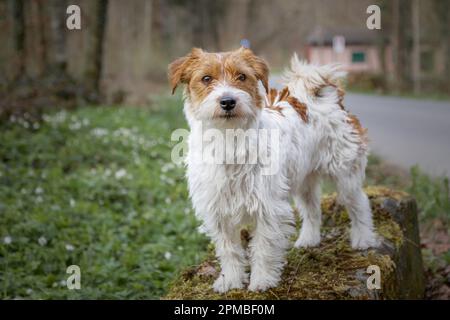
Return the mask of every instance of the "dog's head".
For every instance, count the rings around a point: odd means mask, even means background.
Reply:
[[[187,56],[177,59],[169,65],[168,75],[173,94],[180,83],[186,84],[185,95],[188,116],[192,117],[197,120],[233,124],[245,123],[249,120],[254,119],[258,116],[263,106],[263,98],[259,82],[261,81],[266,91],[268,90],[268,65],[264,60],[254,54],[250,49],[244,48],[229,52],[219,53],[209,53],[195,47]]]

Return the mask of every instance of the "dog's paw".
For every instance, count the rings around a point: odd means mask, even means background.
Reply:
[[[215,281],[213,285],[213,290],[218,293],[224,293],[232,289],[240,289],[244,288],[244,281],[239,277],[234,277],[226,276],[222,274],[220,274],[220,275]]]
[[[376,248],[380,246],[381,242],[380,240],[374,232],[370,230],[366,230],[365,232],[357,231],[359,232],[352,232],[351,235],[351,245],[353,249],[360,250],[365,250],[369,248]]]
[[[296,241],[294,245],[294,247],[299,248],[303,247],[304,248],[311,247],[315,247],[319,245],[320,243],[320,233],[318,234],[311,234],[307,235],[303,232],[302,231],[299,237]]]
[[[265,291],[269,289],[277,286],[279,281],[268,280],[262,279],[252,279],[249,284],[248,289],[250,291],[257,292],[261,292]]]

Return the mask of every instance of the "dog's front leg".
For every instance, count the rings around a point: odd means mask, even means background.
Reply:
[[[211,231],[213,242],[215,243],[216,253],[221,265],[221,273],[214,283],[213,288],[216,292],[222,293],[232,289],[243,288],[245,283],[248,283],[248,274],[244,271],[247,265],[247,261],[245,251],[242,246],[240,236],[240,231],[238,227],[230,225],[228,222],[220,221]]]
[[[277,286],[281,278],[281,274],[285,263],[286,252],[290,242],[289,238],[295,231],[292,211],[289,203],[286,203],[282,214],[267,214],[258,218],[252,240],[249,245],[250,249],[251,271],[250,283],[248,289],[252,291],[264,291],[270,288]]]

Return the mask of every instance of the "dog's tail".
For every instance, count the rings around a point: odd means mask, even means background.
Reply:
[[[331,64],[320,66],[309,64],[305,61],[299,60],[297,54],[294,54],[291,60],[290,68],[285,71],[282,78],[283,83],[288,87],[291,94],[304,102],[310,101],[310,99],[321,98],[325,99],[331,102],[342,104],[343,97],[345,93],[344,88],[344,81],[346,77],[346,73],[339,64]]]

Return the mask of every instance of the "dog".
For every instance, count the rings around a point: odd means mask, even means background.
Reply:
[[[351,220],[351,246],[355,249],[364,249],[377,246],[379,241],[374,229],[369,201],[362,188],[367,160],[368,148],[367,133],[356,117],[345,110],[342,103],[344,94],[341,84],[345,74],[337,65],[314,66],[301,61],[294,53],[290,68],[283,75],[283,90],[269,89],[269,65],[249,49],[243,47],[230,52],[212,53],[196,48],[186,55],[169,64],[168,75],[173,94],[178,85],[185,84],[183,99],[185,116],[190,127],[186,160],[189,193],[196,215],[202,222],[201,229],[212,239],[221,268],[220,274],[213,284],[213,289],[220,293],[247,286],[250,291],[264,291],[278,285],[295,229],[295,216],[290,202],[291,198],[302,219],[301,231],[294,247],[311,247],[319,245],[321,236],[320,180],[324,177],[329,177],[336,183],[340,202],[345,205]],[[207,130],[224,133],[229,130],[260,130],[265,129],[275,131],[279,134],[278,144],[269,142],[269,149],[278,165],[276,174],[262,174],[262,163],[214,163],[203,160],[204,148],[213,142],[203,137]],[[257,145],[260,139],[258,135],[249,142],[233,141],[231,151],[246,154],[250,151],[249,145]],[[248,248],[244,248],[241,242],[240,232],[243,226],[252,226]],[[250,265],[250,277],[247,271]]]

